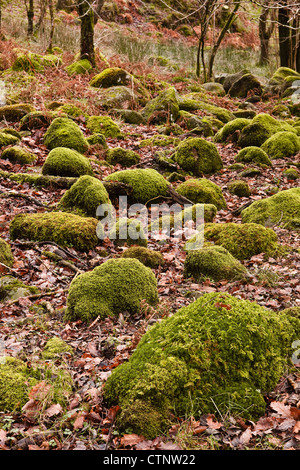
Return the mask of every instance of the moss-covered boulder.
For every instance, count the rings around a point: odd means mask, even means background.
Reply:
[[[241,213],[243,223],[252,223],[264,225],[271,224],[277,224],[288,225],[292,220],[300,218],[300,188],[292,188],[287,190],[283,190],[271,196],[254,202],[248,207],[244,209]]]
[[[19,239],[26,239],[34,241],[52,241],[62,246],[67,246],[72,247],[79,251],[86,252],[96,247],[99,241],[97,233],[100,233],[101,225],[96,218],[88,217],[83,217],[71,213],[61,212],[52,212],[50,213],[20,214],[15,216],[10,225],[10,237],[12,240]]]
[[[192,202],[196,204],[200,203],[205,204],[212,204],[219,210],[224,209],[227,207],[225,199],[222,192],[221,188],[213,182],[205,178],[200,179],[189,179],[182,183],[177,186],[176,191],[180,194],[185,197]]]
[[[239,78],[234,81],[227,93],[232,97],[242,98],[246,98],[249,92],[254,92],[257,94],[261,94],[262,90],[262,85],[258,78],[253,75],[253,74],[249,72],[243,75]]]
[[[105,69],[94,77],[90,82],[90,86],[97,88],[106,88],[116,86],[126,86],[131,84],[133,79],[132,75],[124,69],[117,67],[111,67]]]
[[[8,300],[16,300],[21,297],[25,297],[34,294],[38,294],[39,290],[34,286],[30,286],[25,284],[18,279],[9,275],[5,275],[0,277],[0,302],[4,302]]]
[[[0,108],[0,120],[4,119],[9,122],[16,122],[20,121],[22,117],[31,112],[35,111],[35,108],[31,105],[27,103],[19,103],[17,104],[6,105],[1,107]]]
[[[136,259],[130,258],[120,258],[118,259],[111,259],[90,271],[76,277],[71,283],[69,290],[67,302],[66,320],[75,320],[80,319],[85,322],[89,322],[99,316],[103,319],[108,316],[113,316],[125,311],[134,314],[139,310],[141,301],[145,300],[148,304],[153,305],[157,304],[158,299],[156,278],[151,270]]]
[[[72,120],[68,118],[61,117],[53,120],[50,125],[44,137],[44,143],[49,150],[51,150],[57,147],[62,147],[69,148],[81,153],[85,153],[88,149],[88,144],[79,126]]]
[[[123,135],[121,130],[117,123],[113,119],[108,116],[91,116],[87,121],[86,125],[88,130],[93,134],[97,133],[101,133],[106,137],[117,138],[121,138]]]
[[[286,168],[288,169],[284,170],[282,174],[289,180],[292,181],[294,181],[298,179],[300,175],[299,171],[295,168]]]
[[[153,199],[157,199],[157,203],[159,197],[166,197],[169,185],[168,181],[159,173],[153,169],[128,169],[120,171],[111,174],[104,179],[107,181],[119,181],[129,185],[132,187],[132,192],[128,198],[133,202],[144,204]]]
[[[20,130],[29,130],[38,129],[46,127],[50,127],[49,126],[53,120],[57,117],[59,117],[58,113],[54,111],[47,110],[45,111],[37,111],[31,112],[27,114],[20,120],[20,124],[19,126]]]
[[[0,148],[6,147],[9,145],[13,145],[18,144],[20,139],[17,137],[11,134],[4,132],[0,132]]]
[[[108,149],[108,147],[105,136],[103,134],[99,133],[95,133],[87,137],[87,141],[90,146],[98,146],[102,148],[103,149]]]
[[[164,257],[160,252],[154,251],[146,247],[142,246],[131,246],[123,252],[121,256],[123,258],[132,258],[137,259],[144,265],[152,269],[156,269],[164,265]]]
[[[235,141],[237,141],[241,130],[245,127],[250,124],[250,120],[248,119],[241,118],[237,118],[225,124],[217,133],[214,138],[214,142],[222,143],[230,140]]]
[[[139,220],[124,217],[122,218],[118,218],[115,224],[112,226],[108,236],[110,240],[114,242],[115,245],[119,246],[126,245],[128,246],[137,245],[145,247],[148,245],[147,238],[144,232],[143,226]]]
[[[83,59],[74,62],[67,66],[66,69],[65,69],[69,76],[74,75],[82,75],[87,74],[91,72],[93,68],[92,64],[90,63],[88,59]]]
[[[20,72],[23,71],[30,73],[40,73],[44,72],[45,68],[57,67],[61,65],[62,61],[60,57],[54,54],[49,54],[41,55],[34,53],[30,52],[28,53],[23,53],[19,54],[12,66],[12,70]]]
[[[14,257],[12,253],[10,245],[2,238],[0,238],[0,263],[2,263],[11,268],[14,262]]]
[[[30,164],[36,160],[37,156],[33,154],[24,148],[20,146],[12,146],[3,150],[1,157],[2,159],[6,159],[10,161],[12,163],[17,163],[23,165]]]
[[[138,94],[136,94],[132,88],[124,86],[113,86],[115,87],[106,88],[99,91],[99,98],[101,102],[101,106],[106,109],[111,109],[123,107],[126,108],[133,108],[138,101]]]
[[[209,293],[151,327],[143,337],[128,362],[116,367],[104,386],[104,399],[107,406],[119,405],[121,409],[117,421],[119,429],[124,430],[130,428],[137,433],[151,439],[170,427],[171,414],[184,418],[193,415],[196,419],[207,413],[215,413],[216,407],[222,413],[237,414],[245,419],[255,420],[264,414],[266,405],[262,394],[273,390],[282,375],[291,364],[291,343],[300,336],[300,318],[271,311],[253,302],[236,298],[226,293]]]
[[[97,207],[102,204],[110,204],[109,195],[102,182],[96,178],[88,175],[83,175],[67,190],[60,200],[58,206],[59,209],[65,209],[69,211],[79,211],[83,215],[89,217],[96,217]]]
[[[185,127],[190,130],[193,130],[199,134],[201,133],[205,137],[214,136],[214,128],[213,123],[209,120],[207,116],[202,117],[198,116],[186,111],[181,110],[178,117],[177,122],[178,125]],[[221,127],[224,125],[221,121]]]
[[[140,160],[140,155],[136,152],[132,150],[121,148],[123,147],[114,147],[116,148],[109,149],[106,155],[106,161],[113,166],[119,164],[124,167],[129,167],[137,164]]]
[[[142,110],[141,113],[145,121],[150,121],[153,123],[175,122],[179,114],[179,105],[177,95],[175,88],[171,87],[159,93],[157,97],[149,101],[146,105]]]
[[[298,136],[293,132],[287,132],[283,131],[275,134],[270,137],[262,144],[261,149],[265,151],[269,157],[269,158],[274,159],[287,158],[293,156],[300,151],[300,141]]]
[[[243,278],[247,275],[247,270],[231,253],[221,246],[213,245],[211,246],[207,246],[200,249],[188,251],[184,266],[184,277],[188,278],[191,277],[198,281],[202,278],[208,277],[214,281],[227,280],[239,280]]]
[[[48,360],[56,360],[60,359],[64,357],[69,357],[74,355],[74,351],[72,347],[65,342],[65,341],[58,337],[51,337],[47,342],[44,347],[41,355],[43,359]]]
[[[182,169],[191,173],[196,176],[200,176],[204,174],[211,174],[216,172],[223,168],[223,163],[216,147],[213,143],[201,138],[194,137],[192,138],[188,138],[178,145],[173,159],[179,164]]]
[[[80,153],[70,148],[57,147],[50,151],[46,159],[42,168],[42,174],[45,175],[62,176],[71,177],[75,177],[88,174],[92,176],[93,172],[89,159]]]
[[[266,152],[261,148],[256,146],[251,146],[243,148],[239,151],[235,157],[235,161],[239,163],[241,162],[244,163],[256,163],[260,165],[265,165],[269,167],[272,166],[272,163]]]
[[[208,116],[213,116],[224,124],[234,119],[235,117],[233,113],[226,109],[212,104],[204,99],[203,95],[198,93],[190,93],[185,95],[181,95],[178,100],[179,102],[179,109],[185,111],[190,111],[190,112],[199,110]]]
[[[228,188],[229,193],[230,193],[239,197],[249,197],[251,194],[251,190],[247,182],[243,180],[233,180],[235,181],[230,181],[227,186]]]
[[[202,85],[202,86],[205,90],[215,95],[222,97],[226,94],[223,86],[221,83],[213,82],[207,82]]]

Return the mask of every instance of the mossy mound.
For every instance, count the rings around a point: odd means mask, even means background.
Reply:
[[[164,259],[163,255],[159,252],[151,250],[149,248],[141,246],[132,246],[122,253],[121,258],[132,258],[137,259],[144,265],[152,269],[156,269],[164,265]]]
[[[142,116],[145,121],[150,121],[154,124],[158,124],[168,122],[175,122],[179,114],[179,107],[176,89],[171,87],[159,93],[157,97],[149,101],[148,102],[141,112]]]
[[[56,67],[60,66],[62,62],[61,58],[53,54],[41,55],[29,52],[25,54],[20,54],[15,61],[12,66],[12,70],[20,72],[23,71],[30,73],[40,73],[44,72],[45,68],[52,67]]]
[[[123,137],[121,130],[116,122],[112,120],[109,116],[91,116],[87,121],[86,126],[89,131],[93,134],[100,133],[107,137],[115,138],[119,138]]]
[[[35,159],[36,161],[37,156],[31,153],[24,148],[19,146],[14,146],[6,148],[2,153],[1,156],[2,159],[6,159],[10,161],[12,163],[18,163],[22,165],[31,164]]]
[[[103,148],[104,149],[108,149],[108,146],[104,135],[100,133],[96,133],[89,136],[87,137],[87,141],[90,146],[99,146]]]
[[[289,168],[285,170],[284,170],[282,174],[289,180],[290,180],[294,181],[298,179],[300,175],[298,170],[295,168]]]
[[[0,262],[4,264],[9,267],[13,267],[12,266],[14,262],[14,257],[12,253],[10,245],[2,238],[0,238]]]
[[[299,152],[300,148],[300,142],[299,138],[295,133],[291,132],[286,132],[282,131],[284,132],[279,132],[273,135],[269,138],[262,144],[261,149],[265,151],[269,157],[269,158],[274,159],[287,158],[292,156]]]
[[[157,203],[159,197],[164,197],[167,195],[167,191],[169,184],[167,180],[154,169],[129,169],[115,172],[105,178],[106,181],[119,181],[132,186],[133,190],[130,196],[130,201],[144,204],[153,199],[157,199]]]
[[[76,61],[72,63],[68,66],[65,69],[69,76],[70,75],[82,75],[90,73],[93,68],[92,64],[86,59],[81,59],[83,60]]]
[[[179,164],[182,169],[191,173],[196,176],[200,176],[204,174],[211,174],[216,172],[223,168],[222,160],[215,145],[213,143],[201,138],[194,137],[192,138],[188,138],[178,145],[173,159]]]
[[[12,276],[7,275],[0,277],[0,303],[9,300],[15,300],[21,297],[25,297],[32,294],[38,294],[39,290],[36,287],[27,285]]]
[[[121,68],[117,67],[105,68],[101,73],[100,73],[95,76],[90,82],[90,86],[97,88],[106,88],[116,86],[125,86],[130,85],[133,79],[132,75],[125,70]]]
[[[272,163],[267,154],[262,148],[255,146],[251,146],[241,149],[235,157],[235,161],[238,162],[248,163],[251,162],[256,163],[261,165],[272,166]]]
[[[73,348],[65,342],[65,341],[58,337],[54,337],[50,339],[49,339],[46,344],[43,350],[41,355],[43,359],[48,360],[56,360],[66,356],[73,356],[74,352]]]
[[[136,164],[140,161],[140,155],[136,152],[132,150],[126,149],[119,147],[114,147],[116,148],[109,149],[106,155],[106,160],[109,164],[114,165],[120,164],[121,166],[125,167],[129,167]]]
[[[155,305],[158,301],[157,286],[156,279],[151,269],[145,266],[137,259],[129,258],[120,258],[118,259],[111,259],[105,262],[91,271],[77,276],[71,283],[68,294],[67,303],[66,320],[75,320],[80,319],[85,322],[89,322],[100,316],[102,319],[108,316],[113,316],[125,311],[134,314],[138,312],[142,299],[151,305]]]
[[[133,425],[132,431],[147,438],[152,439],[169,427],[171,413],[184,418],[193,415],[196,419],[205,413],[215,413],[216,407],[222,413],[237,414],[245,419],[255,420],[264,414],[266,405],[262,395],[273,389],[290,363],[292,341],[300,336],[300,323],[298,318],[274,312],[247,300],[242,300],[225,293],[209,293],[151,327],[142,338],[128,362],[116,367],[104,386],[104,399],[107,406],[118,405],[122,408],[116,424],[123,430]]]
[[[113,86],[115,87],[106,88],[99,91],[99,98],[101,102],[101,106],[107,109],[111,109],[125,107],[123,108],[130,107],[134,107],[134,104],[138,102],[138,95],[130,87],[122,86]]]
[[[237,118],[225,124],[217,133],[214,138],[214,141],[220,143],[227,142],[225,141],[230,140],[237,141],[239,136],[239,132],[245,127],[250,124],[251,121],[248,119],[241,118]]]
[[[110,240],[114,242],[117,246],[128,245],[126,246],[137,245],[147,247],[148,242],[143,229],[141,222],[136,219],[132,219],[123,217],[125,218],[118,218],[115,224],[112,226],[108,236]]]
[[[75,210],[79,210],[84,216],[91,217],[96,217],[97,207],[102,204],[110,204],[109,196],[102,182],[96,178],[88,175],[83,175],[65,192],[58,204],[58,209],[66,209],[70,211]]]
[[[262,253],[271,256],[275,254],[278,248],[277,235],[272,229],[264,227],[258,224],[252,223],[239,224],[235,223],[209,223],[205,225],[204,232],[205,239],[225,248],[238,260],[244,260],[249,259],[253,256]]]
[[[220,121],[224,124],[234,119],[235,115],[226,109],[212,104],[202,99],[204,98],[203,93],[190,93],[179,97],[179,109],[185,111],[194,111],[199,110],[203,111],[206,115],[214,117]]]
[[[83,252],[87,252],[91,249],[95,248],[98,243],[98,239],[96,229],[100,232],[101,226],[97,219],[89,217],[82,217],[74,214],[62,212],[50,212],[52,213],[20,214],[15,216],[10,225],[10,236],[12,240],[19,239],[26,239],[34,241],[52,241],[62,246],[69,246]]]
[[[146,139],[144,139],[139,142],[139,146],[142,147],[150,146],[153,147],[164,147],[172,145],[177,145],[180,143],[180,139],[176,137],[172,136],[164,135],[154,135],[153,137]]]
[[[48,127],[51,123],[56,117],[59,117],[57,112],[47,110],[45,111],[37,111],[31,112],[25,115],[20,121],[20,130],[26,130],[39,129],[44,127]]]
[[[204,137],[213,136],[214,134],[214,124],[210,121],[208,117],[200,117],[186,111],[180,110],[179,116],[177,120],[177,124],[185,127],[190,130],[194,130],[194,132],[201,133]],[[224,125],[221,121],[221,127]]]
[[[202,249],[188,251],[184,266],[184,277],[188,278],[191,277],[198,281],[202,278],[208,277],[214,281],[227,280],[239,280],[246,277],[247,269],[222,246],[213,245],[201,248]]]
[[[243,180],[235,180],[228,183],[228,192],[239,197],[249,197],[251,194],[251,190],[247,182]]]
[[[220,188],[214,183],[207,179],[204,178],[200,179],[189,179],[182,183],[177,186],[176,190],[177,192],[192,202],[196,204],[200,203],[209,204],[213,204],[219,210],[224,209],[227,207],[225,199]]]
[[[280,223],[282,225],[289,224],[292,220],[300,218],[300,188],[291,188],[293,189],[283,190],[267,198],[253,202],[250,206],[244,209],[241,213],[243,223],[254,223],[263,225]]]
[[[61,117],[53,120],[50,125],[44,137],[44,143],[49,150],[51,150],[57,147],[63,147],[72,149],[77,151],[81,153],[85,153],[88,149],[88,144],[79,126],[75,122],[68,118]]]
[[[17,137],[9,133],[5,132],[0,132],[0,148],[6,147],[9,145],[13,145],[18,144],[20,139]]]
[[[57,147],[51,150],[46,159],[42,168],[42,174],[45,175],[62,176],[71,177],[75,177],[83,175],[92,175],[93,171],[89,159],[80,153],[73,149],[60,147]]]
[[[32,105],[25,103],[19,103],[17,104],[7,105],[0,107],[0,120],[4,119],[9,122],[16,122],[20,121],[22,117],[23,117],[27,114],[35,111],[35,109]]]

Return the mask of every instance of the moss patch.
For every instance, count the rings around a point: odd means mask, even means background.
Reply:
[[[251,195],[251,191],[249,186],[247,182],[243,180],[235,180],[228,183],[228,190],[230,193],[239,197],[248,197]]]
[[[133,79],[132,75],[125,70],[121,68],[117,67],[105,68],[101,73],[100,73],[95,76],[90,82],[90,86],[97,88],[106,88],[114,86],[126,86],[131,83]]]
[[[69,356],[74,354],[73,348],[66,343],[65,341],[58,337],[54,337],[50,339],[49,339],[46,344],[42,352],[42,358],[46,360],[56,360],[61,358],[64,356]]]
[[[6,159],[13,163],[18,163],[22,165],[31,164],[37,157],[33,154],[28,151],[24,148],[19,146],[13,146],[5,149],[2,153],[1,157],[2,159]]]
[[[22,117],[31,112],[35,111],[35,109],[32,105],[25,103],[21,103],[17,104],[7,105],[0,107],[0,120],[5,119],[9,122],[18,122]]]
[[[7,266],[12,267],[12,266],[14,262],[14,257],[12,253],[10,245],[4,240],[5,239],[0,238],[0,262],[6,265]]]
[[[214,183],[207,179],[203,178],[201,179],[189,179],[179,185],[176,189],[177,192],[191,201],[196,204],[198,203],[211,204],[217,207],[218,210],[224,209],[227,207],[225,199],[220,188]]]
[[[164,259],[163,255],[159,252],[151,250],[149,248],[141,246],[132,246],[122,253],[121,258],[133,258],[137,259],[144,265],[152,269],[156,269],[160,266],[164,266]]]
[[[182,169],[191,173],[196,176],[200,176],[204,174],[211,174],[216,172],[223,168],[223,164],[221,158],[215,145],[201,138],[189,138],[178,145],[173,159],[179,164]]]
[[[135,219],[123,218],[119,218],[115,224],[112,227],[109,233],[109,237],[116,245],[121,246],[126,244],[127,246],[136,245],[147,247],[147,239],[144,232],[141,222]]]
[[[70,119],[61,117],[53,120],[50,125],[44,137],[44,143],[49,150],[51,150],[57,147],[63,147],[73,149],[81,153],[85,153],[88,149],[88,144],[81,130],[77,124]]]
[[[46,159],[42,168],[43,175],[61,176],[70,177],[74,177],[84,175],[92,175],[93,171],[89,159],[80,153],[72,149],[68,148],[61,147],[57,147],[51,150]]]
[[[120,164],[121,166],[125,167],[129,167],[136,164],[140,161],[140,156],[137,152],[119,147],[114,147],[116,148],[109,149],[106,156],[106,160],[109,164],[114,165]]]
[[[265,141],[261,147],[262,151],[263,149],[271,159],[287,158],[292,156],[299,152],[300,148],[300,144],[299,137],[295,133],[291,132],[286,132],[282,131],[284,132],[279,132],[273,135]]]
[[[11,276],[8,275],[0,277],[0,302],[4,302],[8,300],[15,300],[21,297],[25,297],[31,294],[36,294],[40,292],[35,286],[29,286],[25,284],[19,280]]]
[[[250,124],[250,120],[248,119],[241,118],[237,118],[227,123],[219,130],[215,136],[214,141],[219,143],[224,142],[228,140],[238,140],[238,135],[237,131],[240,131],[249,124]]]
[[[241,149],[235,157],[236,162],[240,162],[247,163],[251,162],[263,165],[272,166],[272,163],[267,154],[262,148],[254,146],[250,146],[242,149]]]
[[[149,101],[143,109],[141,113],[145,121],[150,121],[155,124],[167,122],[175,122],[179,114],[179,107],[177,95],[175,88],[171,87],[166,90],[162,91],[157,97]]]
[[[93,68],[91,64],[88,59],[84,59],[82,60],[76,61],[66,67],[66,71],[70,76],[73,75],[81,75],[89,73]]]
[[[87,121],[86,125],[90,132],[94,134],[96,133],[100,133],[107,137],[115,138],[119,138],[124,137],[117,123],[112,120],[109,116],[91,116]]]

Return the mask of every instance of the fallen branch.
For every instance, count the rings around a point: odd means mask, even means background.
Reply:
[[[48,207],[48,205],[43,203],[29,195],[23,193],[15,192],[6,192],[0,191],[0,198],[4,198],[17,197],[25,199],[34,204],[39,206],[40,207]]]

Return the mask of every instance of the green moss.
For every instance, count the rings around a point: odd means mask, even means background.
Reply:
[[[0,301],[3,302],[9,300],[15,300],[21,297],[25,297],[29,295],[39,293],[39,291],[36,287],[27,285],[15,278],[9,275],[0,277]]]
[[[254,223],[263,225],[272,224],[281,224],[283,225],[289,223],[294,219],[300,219],[300,188],[291,188],[293,189],[283,190],[272,196],[254,202],[248,207],[244,209],[241,213],[243,223]]]
[[[94,134],[96,133],[100,133],[107,137],[115,138],[119,138],[124,137],[117,123],[112,120],[109,116],[91,116],[87,121],[86,127]]]
[[[192,277],[199,281],[203,277],[208,277],[214,281],[227,280],[239,280],[246,277],[247,269],[228,251],[224,247],[215,245],[201,248],[201,249],[188,251],[184,266],[184,277]]]
[[[248,197],[251,195],[251,191],[249,186],[247,182],[243,180],[235,180],[228,183],[228,190],[230,193],[239,197]]]
[[[156,135],[150,138],[141,140],[139,144],[140,147],[153,146],[163,147],[171,145],[177,145],[180,143],[180,139],[177,138],[172,136],[160,135]]]
[[[22,117],[31,112],[35,111],[34,107],[32,105],[25,103],[20,103],[16,104],[7,105],[0,107],[0,120],[4,119],[9,122],[18,122]]]
[[[116,86],[108,88],[99,90],[99,99],[103,108],[109,109],[120,108],[128,106],[133,107],[136,102],[138,102],[138,95],[130,87],[120,86]]]
[[[223,123],[226,123],[234,119],[235,117],[231,112],[226,109],[212,104],[203,100],[203,93],[190,93],[179,98],[179,106],[180,110],[189,111],[193,111],[200,110],[204,112],[208,115],[212,115],[213,116]]]
[[[285,78],[289,77],[293,77],[294,80],[299,79],[300,79],[300,75],[297,72],[290,68],[286,67],[279,67],[275,72],[271,78],[270,82],[271,84],[282,83],[284,82]]]
[[[92,64],[86,59],[81,59],[83,60],[76,61],[66,67],[66,71],[70,76],[73,75],[81,75],[89,73],[93,68]]]
[[[104,149],[107,149],[108,147],[106,140],[104,135],[100,133],[96,133],[92,135],[88,137],[87,136],[87,141],[90,146],[91,146],[95,145],[100,146]]]
[[[101,318],[116,315],[127,310],[130,314],[135,314],[139,309],[141,300],[146,300],[148,304],[155,305],[158,300],[156,280],[154,275],[150,268],[146,267],[136,259],[130,258],[121,258],[117,259],[111,259],[105,262],[91,271],[77,276],[71,283],[68,294],[67,303],[66,320],[73,320],[80,319],[88,323],[99,315]]]
[[[1,128],[1,130],[0,132],[3,133],[14,136],[15,137],[20,140],[22,139],[22,136],[20,132],[11,127],[4,127],[6,128]]]
[[[10,245],[2,238],[0,238],[0,262],[6,265],[7,266],[12,267],[12,266],[14,262],[14,257],[12,253]]]
[[[144,204],[153,199],[166,196],[169,184],[162,175],[153,169],[129,169],[115,172],[105,178],[108,181],[119,181],[132,186],[133,190],[129,197],[132,202]]]
[[[250,146],[242,149],[241,149],[235,157],[236,162],[240,162],[247,163],[252,162],[263,165],[272,166],[272,163],[267,154],[262,148],[254,146]]]
[[[73,348],[66,343],[65,341],[58,337],[54,337],[47,341],[47,342],[42,352],[42,358],[46,360],[56,360],[61,358],[62,356],[67,355],[72,356],[74,353]]]
[[[193,415],[196,419],[207,413],[215,413],[216,408],[223,414],[237,414],[244,418],[254,420],[264,414],[266,406],[262,395],[273,389],[290,363],[292,341],[299,337],[300,330],[299,319],[284,314],[280,315],[253,302],[236,298],[226,293],[205,294],[197,300],[151,327],[143,337],[128,362],[116,367],[104,386],[104,401],[109,406],[118,404],[121,408],[122,417],[126,416],[134,426],[133,431],[151,439],[157,436],[157,430],[164,431],[165,420],[171,413],[183,417]],[[123,426],[127,427],[127,421],[122,420]],[[153,429],[153,421],[157,425]]]
[[[88,175],[83,175],[65,192],[58,204],[58,209],[66,209],[70,211],[78,209],[87,217],[96,217],[97,207],[101,204],[110,204],[109,196],[102,182],[96,178]]]
[[[62,246],[69,246],[83,252],[87,252],[91,249],[95,248],[99,241],[97,236],[96,229],[100,230],[101,227],[96,218],[88,218],[69,213],[57,212],[50,213],[22,214],[15,216],[10,225],[10,236],[12,240],[19,239],[27,239],[35,241],[52,241]]]
[[[154,123],[174,122],[177,118],[179,114],[179,107],[176,89],[172,87],[159,93],[157,97],[149,101],[146,105],[142,110],[141,113],[145,121],[148,121]]]
[[[105,68],[101,73],[100,73],[95,76],[90,82],[90,86],[97,88],[106,88],[114,86],[120,86],[118,85],[125,86],[130,85],[133,79],[132,75],[125,70],[118,67]]]
[[[299,137],[293,132],[287,132],[283,131],[275,134],[270,137],[262,144],[261,149],[264,150],[271,159],[287,158],[292,156],[296,154],[300,149],[300,144]]]
[[[58,113],[50,111],[46,110],[48,111],[36,111],[26,114],[20,121],[20,130],[26,130],[39,129],[44,127],[48,127],[55,118],[58,117]]]
[[[204,174],[209,174],[214,173],[223,168],[222,160],[215,145],[211,142],[206,141],[205,139],[193,137],[194,138],[188,138],[178,145],[173,159],[179,164],[181,168],[192,173],[196,176],[200,176]]]
[[[241,131],[245,126],[249,125],[250,121],[249,119],[239,118],[237,118],[225,124],[217,133],[214,138],[214,141],[219,143],[224,142],[225,142],[230,139],[231,141],[234,137],[234,135],[237,135],[237,131]],[[238,140],[238,137],[236,137],[235,140]]]
[[[196,128],[197,132],[201,131],[205,137],[212,136],[214,135],[214,131],[212,122],[206,117],[200,117],[186,111],[181,110],[177,119],[177,123],[185,127],[190,130],[195,130]],[[221,123],[221,127],[224,125]]]
[[[85,153],[88,149],[88,144],[81,130],[77,124],[70,119],[61,117],[53,120],[50,125],[44,137],[44,143],[49,150],[51,150],[57,147],[63,147],[72,149],[77,151],[81,153]]]
[[[129,167],[136,164],[140,161],[140,156],[137,152],[119,147],[114,147],[116,148],[109,149],[106,156],[106,160],[109,164],[114,165],[120,164],[121,166],[125,167]]]
[[[164,265],[164,259],[163,255],[159,252],[151,250],[146,247],[140,246],[132,246],[122,253],[121,258],[133,258],[137,259],[144,265],[152,269],[156,269]]]
[[[198,203],[211,204],[215,205],[218,210],[225,209],[227,206],[221,189],[214,183],[207,179],[203,178],[201,179],[189,179],[179,185],[176,190],[178,193],[185,197],[189,200],[196,204]]]
[[[108,235],[109,239],[119,246],[125,245],[125,244],[129,246],[133,245],[137,245],[147,247],[148,242],[143,229],[141,222],[135,219],[125,218],[118,218],[116,222],[112,227]]]
[[[32,163],[35,159],[36,161],[37,156],[31,153],[22,147],[18,146],[13,146],[5,149],[2,153],[1,158],[3,159],[7,159],[12,163],[17,163],[25,165]]]
[[[299,177],[299,171],[295,168],[289,168],[283,171],[283,175],[289,180],[297,180]]]
[[[43,175],[63,176],[70,177],[74,177],[83,175],[87,174],[92,176],[93,172],[89,159],[80,153],[70,148],[57,147],[51,150],[46,159],[42,168]]]
[[[67,103],[62,105],[57,108],[58,113],[62,113],[68,117],[72,119],[83,117],[87,118],[88,116],[81,108],[72,104],[67,104]]]
[[[35,72],[40,73],[44,72],[45,68],[50,67],[56,67],[60,66],[62,62],[60,57],[56,56],[57,55],[51,54],[41,55],[29,52],[25,54],[20,54],[15,61],[12,66],[12,70],[20,72],[23,71],[30,73],[34,73]]]
[[[271,256],[275,254],[278,248],[277,237],[276,233],[271,228],[266,228],[254,223],[236,224],[238,223],[227,223],[223,224],[219,223],[205,224],[204,232],[204,236],[206,240],[212,241],[216,244],[225,248],[236,258],[240,260],[244,260],[249,259],[253,256],[262,253]]]
[[[5,147],[9,145],[13,145],[18,144],[19,140],[18,138],[8,133],[4,132],[0,132],[0,148]]]

